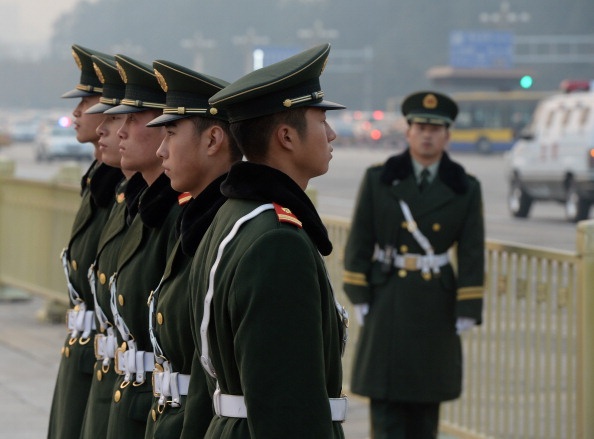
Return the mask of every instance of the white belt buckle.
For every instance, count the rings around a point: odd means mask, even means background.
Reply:
[[[346,416],[348,408],[348,400],[346,396],[338,398],[329,398],[332,420],[334,422],[343,422],[346,420]]]
[[[94,343],[94,347],[95,357],[98,361],[104,359],[105,355],[105,347],[106,339],[105,335],[101,334],[95,334]]]

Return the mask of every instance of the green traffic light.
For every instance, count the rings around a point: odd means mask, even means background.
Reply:
[[[533,84],[533,78],[527,74],[520,79],[520,86],[525,89],[526,89],[530,88]]]

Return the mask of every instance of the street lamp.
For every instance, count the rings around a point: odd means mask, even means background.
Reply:
[[[253,27],[249,27],[245,34],[234,36],[232,40],[234,45],[244,47],[245,58],[244,73],[249,73],[255,69],[254,56],[254,49],[258,46],[269,44],[269,37],[260,35],[258,35]]]
[[[491,13],[483,12],[479,14],[479,21],[486,24],[490,23],[504,27],[507,25],[511,25],[517,23],[525,23],[531,20],[530,14],[527,12],[522,12],[518,13],[511,11],[510,3],[507,1],[501,1],[499,11]]]
[[[339,31],[335,29],[325,29],[322,20],[315,20],[311,28],[305,28],[297,30],[297,37],[307,41],[311,40],[314,44],[318,42],[325,42],[329,40],[339,38]]]
[[[215,48],[217,44],[215,40],[206,38],[203,36],[202,32],[195,32],[192,37],[183,39],[179,43],[182,48],[194,51],[193,70],[200,72],[204,71],[205,62],[204,61],[204,51],[206,50]]]

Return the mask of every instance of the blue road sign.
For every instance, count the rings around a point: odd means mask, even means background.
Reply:
[[[457,30],[450,33],[450,66],[457,68],[494,68],[501,69],[513,67],[513,33],[509,31],[467,31]]]

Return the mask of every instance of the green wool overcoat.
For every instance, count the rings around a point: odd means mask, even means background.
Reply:
[[[113,324],[113,317],[110,307],[110,295],[109,280],[111,276],[117,269],[118,254],[126,232],[134,214],[137,209],[138,195],[147,185],[140,173],[136,173],[129,180],[123,179],[119,186],[116,195],[116,202],[113,207],[100,238],[96,257],[94,262],[96,297],[96,302],[107,321],[106,327],[102,329],[98,319],[96,318],[97,333],[106,336],[108,331],[118,331]],[[94,368],[94,375],[90,390],[82,428],[81,439],[101,439],[105,438],[107,430],[109,411],[113,395],[113,389],[117,377],[112,359],[106,367],[101,360],[96,360]]]
[[[188,283],[192,260],[199,243],[219,208],[225,200],[219,188],[225,176],[221,176],[213,181],[196,197],[183,206],[183,211],[178,222],[179,238],[170,256],[159,289],[153,294],[154,312],[152,319],[155,337],[163,360],[169,362],[172,372],[190,376],[195,349],[191,331],[191,313],[188,307]],[[159,408],[158,397],[154,398],[146,429],[145,439],[179,439],[184,428],[185,436],[193,438],[202,438],[213,416],[212,401],[204,373],[195,375],[191,395],[181,397],[181,404],[177,408],[169,404]],[[187,398],[191,398],[191,411],[188,411]]]
[[[342,385],[341,355],[344,332],[322,256],[332,251],[325,229],[307,196],[288,176],[266,166],[243,162],[233,166],[222,188],[223,194],[230,198],[220,209],[194,257],[190,282],[190,308],[194,311],[193,330],[195,341],[200,347],[200,331],[210,271],[217,257],[218,248],[238,219],[267,202],[276,201],[284,207],[265,211],[241,226],[235,238],[227,244],[216,273],[208,333],[210,355],[222,394],[244,395],[248,418],[214,417],[205,437],[213,439],[250,438],[296,438],[321,439],[344,438],[340,422],[332,422],[328,399],[341,396]],[[200,370],[194,367],[192,378]]]
[[[82,180],[82,200],[74,220],[70,239],[67,248],[68,254],[69,280],[84,302],[88,310],[94,309],[93,300],[87,278],[87,271],[94,259],[100,235],[114,202],[116,186],[123,176],[120,170],[94,161]],[[50,413],[48,437],[58,439],[79,438],[89,390],[91,384],[94,360],[94,350],[93,345],[94,331],[92,331],[88,340],[70,340],[70,335],[67,335],[63,347]]]
[[[461,394],[462,371],[462,352],[460,338],[456,331],[457,317],[471,317],[481,324],[484,274],[484,232],[482,198],[479,182],[445,154],[441,159],[435,179],[422,193],[418,190],[409,150],[369,169],[363,178],[345,251],[344,290],[353,304],[369,303],[370,308],[360,332],[353,369],[351,391],[375,399],[405,402],[438,402],[457,398]],[[374,249],[392,247],[399,253],[426,254],[409,229],[398,200],[405,200],[419,229],[428,239],[437,255],[451,250],[457,262],[457,271],[449,264],[441,268],[439,275],[426,280],[419,269],[410,271],[393,267],[388,269],[374,258]]]
[[[169,179],[164,173],[155,182],[143,191],[139,199],[138,212],[125,235],[118,256],[115,301],[118,312],[136,343],[138,351],[153,352],[149,334],[147,299],[151,292],[158,284],[164,271],[168,256],[175,243],[175,224],[181,208],[178,203],[179,193],[171,189]],[[151,372],[146,372],[146,382],[138,386],[132,384],[122,387],[124,376],[117,377],[113,391],[106,437],[110,439],[144,437],[146,422],[152,400]],[[116,330],[119,347],[124,341],[120,333]]]

